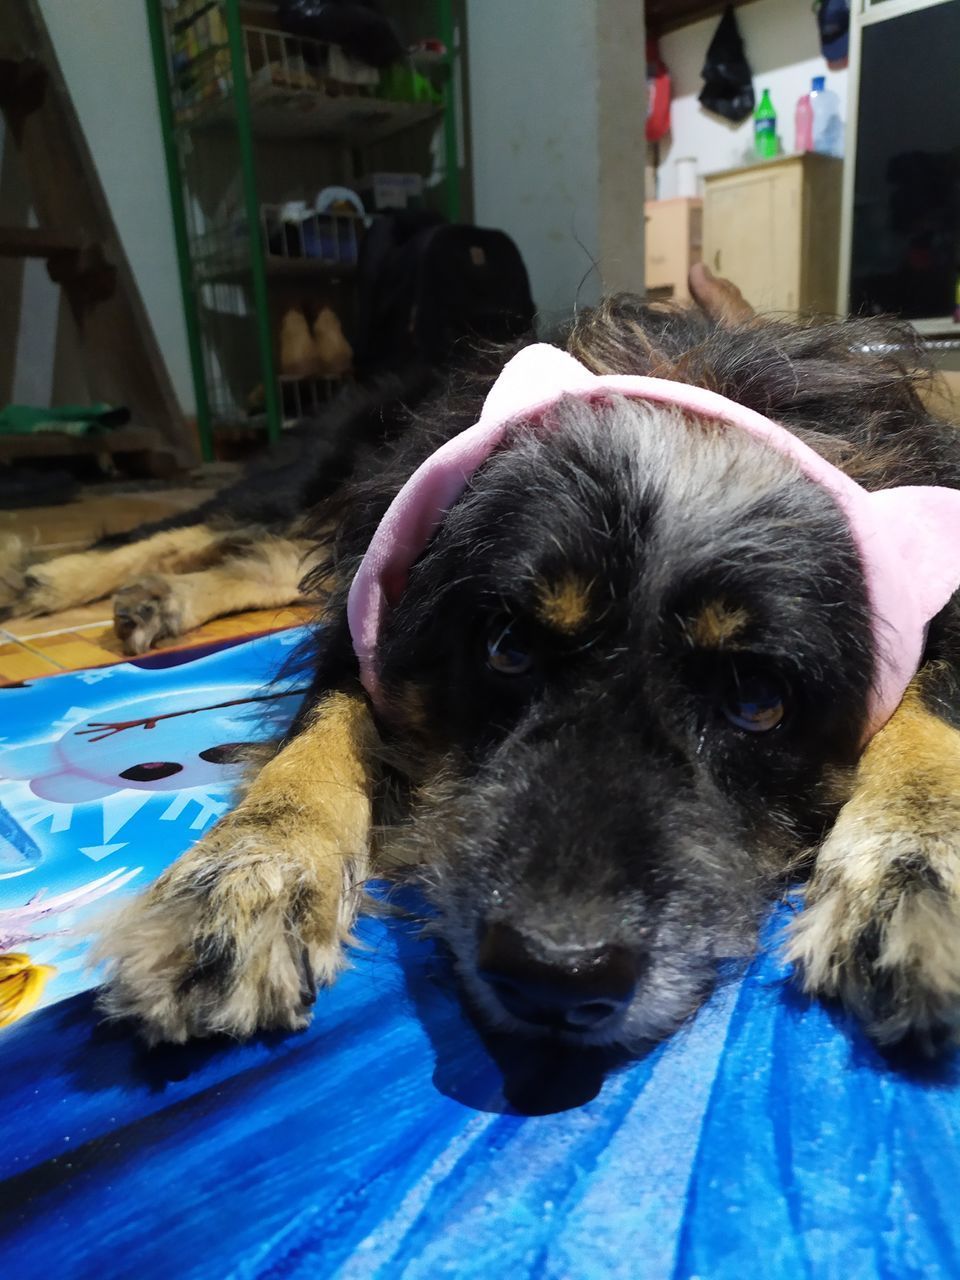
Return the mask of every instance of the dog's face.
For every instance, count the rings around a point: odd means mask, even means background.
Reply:
[[[381,668],[390,731],[400,752],[416,762],[416,798],[409,838],[421,856],[438,923],[472,999],[495,1025],[635,1048],[675,1029],[711,988],[720,959],[750,954],[762,908],[787,863],[816,838],[841,801],[844,776],[858,754],[873,666],[867,603],[857,553],[833,500],[784,458],[739,430],[695,420],[677,411],[616,398],[598,405],[562,400],[541,428],[523,427],[481,468],[414,569],[382,637]]]

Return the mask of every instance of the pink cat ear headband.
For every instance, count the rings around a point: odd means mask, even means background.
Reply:
[[[743,429],[793,460],[804,474],[828,490],[845,515],[862,560],[871,608],[878,665],[870,703],[865,741],[881,728],[897,707],[919,664],[927,626],[960,586],[960,491],[939,487],[904,487],[868,492],[779,425],[753,411],[705,389],[656,378],[621,375],[596,376],[568,354],[547,344],[528,346],[509,361],[489,393],[477,423],[443,445],[416,470],[392,502],[371,541],[349,592],[348,618],[363,685],[376,705],[380,694],[377,666],[377,640],[388,610],[402,595],[409,571],[476,470],[497,447],[513,422],[537,423],[562,396],[572,395],[587,401],[612,393],[670,405]]]

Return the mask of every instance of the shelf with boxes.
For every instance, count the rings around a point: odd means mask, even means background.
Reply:
[[[291,278],[315,275],[337,279],[355,270],[364,228],[363,212],[312,208],[306,201],[292,201],[282,205],[264,204],[260,206],[258,225],[265,270],[268,276]],[[241,220],[224,227],[215,227],[197,238],[194,260],[195,278],[201,282],[238,281],[249,272],[250,251],[247,222]]]
[[[316,409],[352,377],[350,336],[358,322],[357,267],[370,215],[385,207],[420,206],[457,221],[461,184],[457,137],[455,0],[400,0],[390,6],[391,17],[406,34],[435,37],[383,67],[371,66],[333,42],[286,30],[284,0],[147,0],[201,433],[205,455],[211,456],[216,433],[265,430],[271,440],[304,413]]]
[[[442,116],[443,95],[412,61],[383,73],[346,55],[337,45],[241,22],[242,65],[253,133],[259,137],[344,137],[357,146],[381,141],[399,130]],[[226,14],[218,4],[179,4],[184,12],[171,28],[174,120],[179,128],[211,128],[234,125],[234,65]],[[430,60],[428,66],[442,65],[442,61]],[[241,5],[241,17],[251,6]]]

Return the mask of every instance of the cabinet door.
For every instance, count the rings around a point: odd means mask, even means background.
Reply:
[[[676,291],[683,283],[684,291],[689,259],[688,232],[689,208],[684,200],[646,202],[645,254],[645,281],[648,288],[672,287]]]
[[[704,259],[714,272],[732,280],[739,287],[748,301],[760,310],[793,311],[800,307],[801,167],[787,165],[762,169],[707,183],[704,207]]]

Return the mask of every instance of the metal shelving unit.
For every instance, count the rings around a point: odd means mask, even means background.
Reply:
[[[146,0],[202,449],[206,459],[213,456],[215,435],[259,432],[276,441],[287,422],[320,406],[338,391],[342,377],[294,376],[281,368],[278,336],[282,311],[291,304],[333,308],[348,328],[355,305],[353,279],[365,221],[344,209],[313,211],[309,202],[321,188],[352,184],[373,168],[421,171],[432,162],[442,175],[428,190],[425,201],[455,222],[460,212],[454,0],[400,0],[388,7],[394,19],[431,24],[416,35],[439,37],[447,52],[409,59],[383,74],[349,61],[336,47],[274,30],[270,0]],[[293,201],[300,210],[295,220],[284,214]]]

